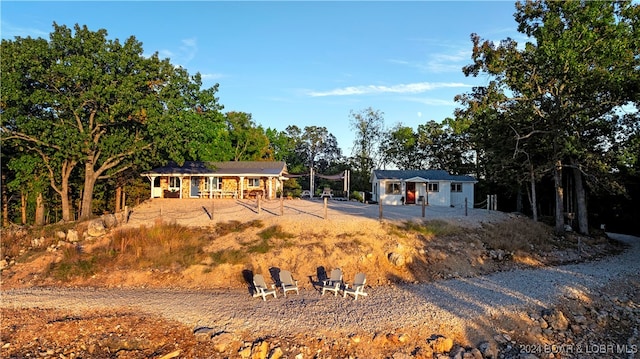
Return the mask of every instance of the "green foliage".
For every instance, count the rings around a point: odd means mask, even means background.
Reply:
[[[250,228],[262,228],[264,225],[262,221],[258,220],[254,220],[247,222],[242,222],[234,220],[235,221],[221,222],[217,223],[215,227],[215,231],[216,235],[221,236],[231,233],[237,233],[242,232]]]
[[[399,230],[418,233],[429,236],[447,236],[454,235],[461,232],[461,228],[451,224],[445,221],[439,220],[432,220],[430,221],[419,222],[407,221],[403,222],[402,225],[396,225],[395,228]]]
[[[98,179],[110,178],[130,168],[141,168],[164,159],[209,158],[222,151],[215,145],[224,143],[225,127],[219,113],[220,108],[214,95],[218,86],[202,91],[200,75],[192,77],[183,69],[158,58],[157,54],[145,56],[140,42],[131,37],[124,41],[107,39],[107,30],[90,31],[86,26],[75,25],[73,29],[55,24],[48,42],[42,39],[18,38],[14,41],[2,40],[2,74],[12,74],[3,78],[2,106],[3,113],[2,136],[23,151],[39,158],[52,186],[62,196],[63,218],[70,221],[69,191],[73,173],[77,167],[84,171],[79,179],[83,190],[81,217],[91,216],[94,187]]]
[[[554,190],[556,198],[556,231],[563,231],[561,176],[560,170],[570,168],[579,179],[584,172],[587,186],[598,183],[597,188],[612,182],[612,164],[615,157],[612,153],[621,135],[627,131],[619,115],[621,107],[631,102],[637,103],[639,89],[637,85],[640,61],[638,27],[640,6],[627,1],[620,2],[540,1],[516,3],[517,11],[515,15],[520,31],[533,39],[522,47],[512,39],[506,39],[497,44],[473,34],[473,63],[462,70],[469,76],[477,76],[482,73],[492,77],[488,86],[475,88],[473,92],[457,98],[467,108],[457,111],[458,128],[467,128],[487,175],[492,180],[513,188],[528,180],[534,183],[551,172],[555,175]],[[586,227],[587,214],[581,178],[576,189],[580,228]]]
[[[370,107],[357,112],[351,111],[350,116],[350,124],[355,133],[354,145],[352,149],[351,166],[353,168],[351,182],[354,189],[359,190],[368,190],[370,186],[369,182],[371,171],[379,166],[382,158],[380,151],[380,145],[382,140],[384,124],[384,113]]]
[[[263,239],[265,240],[274,239],[287,239],[292,238],[295,236],[293,234],[289,233],[283,231],[281,226],[277,225],[276,225],[269,227],[259,232],[258,231],[258,236]]]
[[[352,191],[350,197],[352,199],[354,199],[358,201],[359,202],[364,202],[364,199],[360,191]]]

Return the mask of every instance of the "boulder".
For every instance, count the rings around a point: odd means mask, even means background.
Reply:
[[[69,243],[74,243],[79,241],[79,236],[77,230],[73,229],[69,229],[66,235],[66,241],[71,242]]]
[[[436,353],[446,353],[450,351],[453,347],[453,341],[451,338],[447,338],[443,336],[434,336],[426,341],[427,342],[435,354]]]
[[[403,266],[406,262],[404,255],[398,253],[392,252],[388,254],[388,259],[391,264],[397,267],[399,267]]]
[[[97,219],[90,221],[88,225],[87,234],[91,237],[98,237],[106,234],[107,232],[104,223],[101,219]]]
[[[115,227],[118,225],[118,221],[115,215],[113,214],[106,214],[101,217],[105,227],[108,229],[110,229]]]
[[[564,331],[568,329],[569,323],[568,319],[565,317],[563,312],[559,310],[552,310],[551,312],[544,316],[549,325],[552,329],[560,331]]]

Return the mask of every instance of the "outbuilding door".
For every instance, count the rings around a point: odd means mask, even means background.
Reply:
[[[200,177],[191,177],[190,196],[193,197],[199,197],[199,189]]]
[[[415,188],[416,190],[415,182],[406,182],[406,204],[415,204]]]

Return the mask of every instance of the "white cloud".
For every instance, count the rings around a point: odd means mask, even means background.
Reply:
[[[164,49],[158,51],[159,59],[169,58],[173,64],[176,64],[187,68],[187,65],[196,55],[198,51],[197,40],[194,38],[182,39],[180,44],[176,50]]]
[[[372,94],[391,93],[404,94],[408,93],[413,94],[421,93],[441,88],[458,88],[462,87],[466,88],[472,86],[461,83],[441,83],[419,82],[420,83],[401,84],[388,86],[372,85],[354,86],[339,88],[327,91],[309,91],[307,94],[312,97],[339,96],[365,95]]]
[[[28,37],[37,38],[43,38],[49,41],[50,32],[35,28],[23,27],[15,26],[11,23],[3,20],[1,27],[2,38],[9,40],[15,40],[15,37],[20,37],[24,38]],[[53,29],[51,26],[50,30],[52,33]]]
[[[449,101],[449,100],[440,99],[436,98],[420,97],[421,98],[415,97],[408,97],[403,100],[420,103],[425,105],[436,106],[455,106],[456,104],[453,100]]]
[[[201,76],[203,80],[216,80],[225,77],[225,75],[218,73],[201,73]]]
[[[422,112],[417,112],[417,115],[420,119],[422,116]]]

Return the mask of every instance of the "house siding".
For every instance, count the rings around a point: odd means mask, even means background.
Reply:
[[[388,171],[378,171],[382,174],[382,178],[377,177],[377,170],[372,171],[372,185],[373,199],[384,205],[404,205],[403,198],[406,194],[406,183],[415,183],[415,205],[421,205],[420,197],[426,198],[426,204],[436,206],[453,206],[460,207],[464,206],[466,197],[469,207],[473,206],[474,196],[474,186],[476,181],[471,176],[452,176],[444,171],[418,170],[410,171],[400,171],[396,170]],[[400,194],[392,194],[386,193],[386,187],[389,182],[401,183],[401,190]],[[438,192],[430,191],[427,194],[427,183],[438,183]],[[452,192],[451,187],[452,183],[462,183],[462,192]]]

